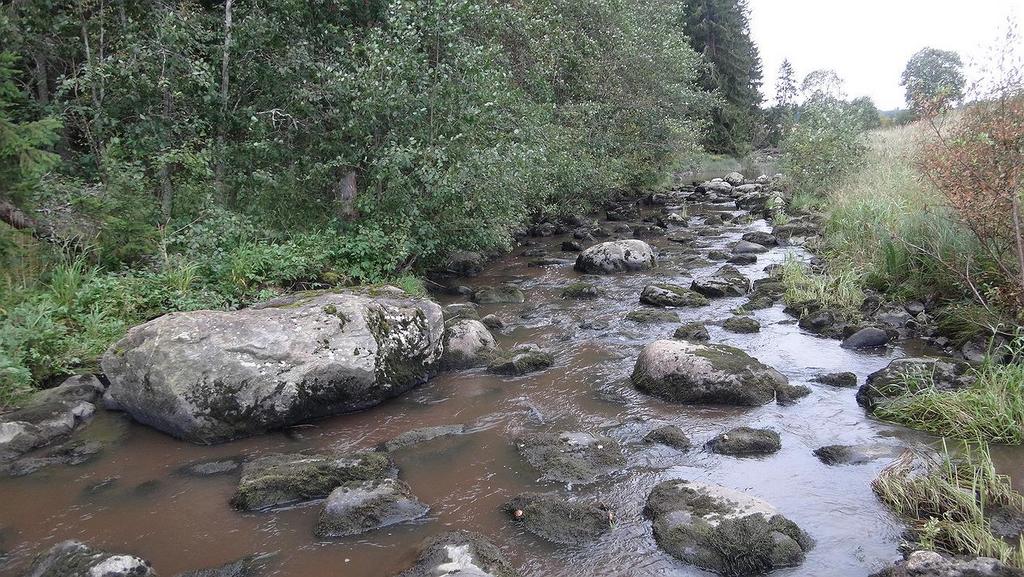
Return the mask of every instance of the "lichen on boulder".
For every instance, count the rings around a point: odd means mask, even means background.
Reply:
[[[541,480],[580,484],[592,483],[600,477],[618,470],[626,464],[617,441],[606,436],[583,432],[563,432],[561,433],[534,433],[521,436],[513,440],[516,448],[526,461],[542,474]]]
[[[600,504],[573,501],[557,495],[522,494],[507,502],[503,509],[515,523],[531,533],[554,543],[568,545],[581,545],[594,541],[609,530],[614,517],[606,507]]]

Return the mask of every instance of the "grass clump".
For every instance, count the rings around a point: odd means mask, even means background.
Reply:
[[[1024,538],[1018,537],[1017,542],[1010,542],[993,534],[991,517],[997,510],[1016,516],[1024,515],[1024,496],[1013,489],[1010,478],[997,472],[986,447],[965,445],[962,452],[954,457],[945,446],[941,456],[916,458],[909,451],[884,469],[872,484],[873,490],[883,502],[909,525],[920,548],[953,554],[991,557],[1018,568],[1024,567]]]
[[[1024,365],[1019,362],[1024,351],[1024,338],[1019,337],[990,354],[980,367],[971,369],[972,383],[966,388],[950,391],[937,388],[933,375],[926,373],[909,374],[903,377],[907,381],[900,387],[905,393],[878,406],[873,410],[876,417],[947,437],[1013,445],[1024,444]],[[1009,357],[1012,361],[1002,365],[994,360],[999,357]]]
[[[851,318],[856,316],[864,299],[860,276],[852,269],[840,269],[835,272],[827,272],[820,274],[813,273],[806,264],[788,256],[781,269],[780,277],[785,287],[784,300],[787,305],[798,307],[812,302],[841,316]]]

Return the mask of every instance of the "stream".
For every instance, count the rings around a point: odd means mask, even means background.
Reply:
[[[711,575],[674,559],[657,547],[642,509],[648,492],[658,481],[678,477],[723,485],[766,499],[807,532],[817,542],[801,566],[772,574],[862,577],[896,560],[903,527],[875,498],[869,485],[887,460],[858,465],[825,466],[811,452],[824,445],[875,442],[916,448],[935,441],[932,437],[868,418],[854,400],[856,390],[817,384],[810,379],[821,372],[853,371],[860,380],[897,357],[927,352],[912,339],[875,352],[852,351],[801,330],[780,304],[751,313],[763,327],[757,334],[736,334],[719,326],[746,297],[714,299],[709,307],[675,309],[682,320],[707,322],[712,341],[736,346],[813,391],[793,404],[743,408],[676,405],[638,393],[628,379],[641,347],[655,339],[670,338],[678,323],[640,324],[622,318],[637,307],[640,290],[652,281],[688,285],[694,276],[712,273],[721,263],[688,271],[679,264],[692,250],[658,236],[647,240],[659,253],[659,267],[647,272],[607,275],[589,280],[605,290],[601,298],[583,301],[561,299],[560,290],[580,278],[571,265],[531,266],[520,249],[491,263],[480,276],[458,281],[472,288],[511,282],[527,294],[526,304],[481,305],[480,316],[494,312],[508,327],[494,333],[501,347],[533,342],[555,354],[555,367],[520,377],[498,376],[478,369],[444,374],[403,396],[366,411],[331,418],[283,431],[210,447],[191,445],[137,424],[122,414],[102,411],[76,435],[107,442],[99,458],[77,467],[52,467],[29,476],[0,480],[0,570],[1,575],[23,575],[34,556],[64,539],[78,539],[98,548],[143,556],[161,576],[223,564],[254,553],[273,553],[266,575],[390,577],[411,565],[424,538],[451,529],[477,530],[499,546],[525,576],[565,577],[641,575],[686,576]],[[306,450],[341,451],[369,448],[416,427],[466,423],[469,434],[437,439],[396,452],[394,458],[414,494],[432,509],[426,519],[350,538],[318,540],[313,534],[319,507],[307,505],[275,512],[241,513],[228,506],[238,475],[195,478],[177,472],[183,465],[200,460]],[[597,541],[584,547],[556,547],[516,528],[499,508],[511,497],[526,491],[547,492],[566,488],[542,481],[510,443],[522,431],[601,431],[621,442],[628,463],[622,471],[590,486],[569,489],[600,501],[616,512],[616,526]],[[709,453],[700,446],[717,433],[739,426],[768,427],[781,434],[782,450],[768,457],[740,458]],[[745,232],[771,230],[763,219],[739,225],[704,226],[701,214],[730,211],[731,205],[689,204],[689,230],[698,232],[698,252],[725,250]],[[677,424],[697,445],[685,452],[640,441],[648,431],[663,424]],[[752,279],[765,277],[764,268],[787,258],[810,259],[801,246],[777,247],[739,270]],[[531,240],[551,257],[576,258],[560,249],[566,235]],[[1020,451],[993,451],[1008,473],[1021,468]],[[441,305],[466,299],[439,293]]]

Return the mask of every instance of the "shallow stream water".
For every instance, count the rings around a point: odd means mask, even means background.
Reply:
[[[852,371],[861,379],[901,355],[922,353],[913,341],[878,352],[855,352],[801,330],[779,305],[753,313],[763,326],[759,334],[735,334],[718,327],[746,298],[712,300],[712,306],[678,310],[681,319],[707,322],[713,341],[737,346],[788,376],[792,384],[807,384],[813,392],[789,407],[774,404],[748,409],[674,405],[632,390],[628,378],[640,349],[650,341],[671,336],[677,323],[641,325],[622,318],[636,307],[642,286],[655,281],[688,285],[694,276],[713,272],[720,264],[688,271],[679,265],[689,249],[659,237],[648,241],[661,252],[659,266],[651,272],[603,276],[594,280],[606,293],[594,301],[562,300],[560,290],[581,276],[568,265],[530,267],[530,258],[509,255],[491,264],[482,275],[465,281],[471,287],[513,282],[527,294],[527,304],[481,306],[480,314],[497,313],[509,326],[496,334],[501,347],[533,341],[556,355],[554,368],[514,379],[475,370],[446,374],[377,408],[271,434],[211,447],[194,446],[132,422],[121,414],[102,412],[78,434],[109,441],[99,459],[77,467],[54,467],[26,477],[0,480],[0,550],[9,553],[0,563],[1,575],[22,575],[34,556],[57,542],[73,538],[113,552],[136,554],[150,561],[159,575],[220,565],[253,553],[275,553],[267,574],[286,576],[385,577],[409,567],[423,538],[446,530],[470,529],[490,537],[527,576],[695,576],[707,573],[679,562],[658,549],[641,511],[649,489],[662,479],[678,477],[720,484],[766,499],[813,537],[817,544],[800,567],[775,572],[780,576],[862,577],[896,560],[902,527],[873,496],[869,485],[886,461],[850,466],[825,466],[811,452],[822,445],[879,442],[913,447],[933,441],[929,437],[870,419],[854,400],[855,391],[809,382],[819,372]],[[459,423],[470,425],[470,434],[433,440],[395,453],[402,477],[432,512],[425,520],[351,538],[319,540],[312,533],[320,508],[315,504],[276,512],[240,513],[228,506],[238,475],[194,478],[175,473],[183,464],[212,458],[314,449],[345,451],[372,447],[412,428]],[[523,462],[509,442],[520,431],[602,431],[622,442],[628,465],[619,473],[588,487],[568,487],[538,482],[539,474]],[[566,491],[600,500],[616,512],[615,528],[589,547],[554,547],[516,529],[499,509],[507,499],[524,491]],[[768,427],[780,432],[783,450],[765,458],[738,458],[713,454],[699,448],[710,436],[737,426]],[[699,251],[725,250],[746,231],[769,229],[764,221],[704,228],[699,214],[729,207],[692,205],[690,219]],[[680,426],[699,447],[686,452],[640,442],[646,432],[667,422]],[[799,247],[783,247],[760,256],[756,265],[738,267],[753,279],[763,277],[765,265],[810,256]],[[1020,451],[995,451],[1003,467],[1013,473],[1021,468]],[[553,256],[576,257],[558,249],[565,236],[537,240]],[[606,321],[602,331],[579,328],[584,321]],[[443,304],[462,301],[461,297],[437,296]]]

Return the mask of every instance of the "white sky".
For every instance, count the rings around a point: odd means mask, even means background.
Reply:
[[[969,68],[984,61],[995,43],[1005,34],[1008,18],[1017,22],[1019,35],[1024,35],[1024,0],[749,0],[752,36],[760,51],[764,73],[764,93],[767,105],[774,103],[776,78],[783,59],[789,58],[795,69],[798,86],[807,73],[819,68],[833,68],[845,81],[845,93],[851,98],[868,95],[881,110],[905,107],[903,88],[898,83],[907,59],[925,46],[957,51]]]

